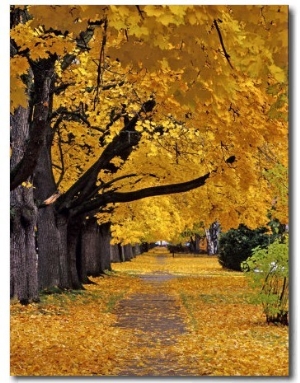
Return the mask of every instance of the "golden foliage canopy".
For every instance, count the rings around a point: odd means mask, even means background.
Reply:
[[[52,149],[54,174],[60,191],[65,192],[89,168],[124,127],[125,119],[134,117],[147,100],[154,98],[156,102],[155,110],[139,117],[135,130],[141,137],[137,146],[126,161],[117,156],[111,161],[118,169],[116,174],[103,170],[98,175],[99,193],[110,189],[128,191],[159,184],[182,182],[209,171],[216,171],[205,186],[190,193],[188,198],[167,197],[134,203],[125,207],[116,206],[113,219],[115,224],[129,218],[128,211],[133,208],[139,223],[131,223],[132,240],[146,230],[147,211],[156,211],[155,218],[163,229],[173,225],[178,229],[200,218],[208,223],[218,219],[225,227],[236,226],[240,221],[254,227],[265,221],[265,213],[276,198],[280,220],[287,221],[287,192],[279,194],[274,183],[274,169],[288,167],[288,82],[288,7],[275,5],[238,5],[234,6],[186,5],[81,5],[30,5],[27,10],[31,16],[26,23],[15,26],[11,31],[11,36],[18,48],[18,53],[11,58],[11,98],[12,112],[18,105],[27,106],[26,87],[21,76],[29,70],[30,64],[56,54],[56,92],[53,97],[52,126],[56,129]],[[226,159],[234,155],[237,161],[233,164],[226,163]],[[66,68],[66,56],[74,57]],[[175,210],[180,208],[180,217],[174,217]],[[127,231],[116,236],[126,237]],[[121,226],[115,226],[117,232]]]

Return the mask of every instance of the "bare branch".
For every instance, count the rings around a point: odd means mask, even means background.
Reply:
[[[99,56],[99,62],[97,70],[97,79],[96,94],[94,98],[94,110],[96,110],[96,106],[98,101],[100,90],[100,86],[102,85],[103,75],[103,71],[102,64],[104,64],[105,56],[105,52],[104,54],[107,38],[107,34],[108,22],[107,17],[104,21],[103,30],[103,34],[101,46]]]
[[[141,18],[144,19],[144,14],[143,16],[144,11],[142,11],[139,5],[136,5],[136,7]]]
[[[224,54],[225,57],[229,64],[232,69],[234,69],[232,65],[230,60],[230,56],[227,52],[224,44],[222,36],[218,23],[216,19],[214,19],[214,24],[216,28],[219,38]]]
[[[61,133],[59,128],[59,126],[57,130],[58,138],[58,148],[60,157],[61,169],[60,175],[58,180],[56,183],[56,187],[58,188],[63,179],[65,172],[64,158],[62,148],[62,140]]]

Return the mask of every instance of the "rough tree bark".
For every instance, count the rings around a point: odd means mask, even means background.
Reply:
[[[53,205],[49,205],[43,206],[43,202],[56,192],[56,186],[52,170],[51,148],[53,137],[53,132],[50,125],[51,122],[49,118],[52,104],[52,93],[54,78],[54,67],[55,59],[51,58],[37,63],[32,63],[32,68],[34,75],[34,83],[35,85],[33,103],[36,105],[34,109],[33,120],[37,124],[42,124],[44,135],[39,143],[40,150],[35,169],[33,181],[34,185],[34,196],[39,208],[37,228],[38,228],[37,238],[39,259],[38,265],[39,289],[45,289],[55,287],[66,288],[70,287],[72,279],[72,273],[69,264],[67,242],[68,215],[65,212],[58,215]],[[43,107],[39,106],[43,103]]]
[[[33,155],[30,156],[29,161],[24,162],[24,158],[30,153],[39,150],[39,148],[33,147],[31,139],[32,127],[30,123],[30,112],[29,106],[26,108],[18,107],[11,116],[11,137],[10,186],[11,223],[10,236],[10,296],[16,298],[22,303],[28,303],[39,300],[38,291],[37,262],[36,242],[35,235],[37,216],[37,209],[34,202],[32,188],[22,187],[22,183],[32,182],[31,176],[33,168],[36,164],[32,161]],[[28,15],[26,10],[20,10],[11,5],[10,14],[10,29],[14,28],[17,24],[28,21]],[[10,41],[10,56],[12,57],[18,53],[18,48],[12,39]],[[27,75],[28,93],[32,85],[33,74],[30,70]]]
[[[110,224],[108,223],[100,225],[97,224],[97,220],[94,218],[90,218],[85,224],[82,231],[81,258],[83,260],[85,260],[86,266],[86,274],[85,279],[89,276],[94,276],[94,277],[102,275],[106,271],[111,269],[111,247],[110,242],[111,238],[110,231]],[[81,269],[78,264],[78,270],[80,274],[83,273]]]
[[[82,229],[81,236],[81,251],[83,267],[85,263],[85,268],[84,272],[80,274],[81,281],[86,284],[85,279],[89,279],[83,275],[95,277],[101,275],[100,247],[100,232],[99,234],[100,227],[97,223],[95,218],[90,218],[84,222]]]
[[[81,289],[83,288],[82,284],[80,280],[80,274],[84,279],[83,273],[84,267],[84,261],[82,257],[81,248],[81,234],[80,236],[82,225],[82,217],[77,217],[77,219],[69,220],[67,228],[67,257],[70,275],[71,277],[71,282],[68,288],[77,289]]]
[[[103,273],[106,271],[111,271],[111,263],[110,256],[111,252],[110,245],[111,238],[110,229],[111,224],[110,223],[107,223],[100,225],[100,231],[99,229],[100,235],[100,254],[101,272]]]
[[[115,245],[111,245],[111,262],[113,263],[117,263],[122,262],[122,260],[120,252],[119,245],[117,244],[113,244]]]
[[[38,301],[37,257],[35,237],[35,233],[37,218],[37,209],[34,203],[32,186],[28,188],[21,185],[11,191],[10,199],[11,211],[11,219],[10,242],[11,253],[10,258],[10,296],[16,298],[22,303],[28,303],[32,301]],[[12,151],[11,160],[11,166],[13,169],[23,156],[26,147],[26,143],[29,133],[29,110],[21,107],[19,107],[11,117],[11,147]],[[33,181],[29,177],[28,182]]]

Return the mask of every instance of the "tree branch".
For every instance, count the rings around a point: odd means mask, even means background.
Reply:
[[[97,78],[96,93],[94,99],[94,110],[96,110],[96,106],[99,101],[98,101],[100,90],[100,86],[102,85],[103,77],[103,71],[102,64],[104,64],[105,58],[105,49],[107,38],[107,34],[108,22],[107,17],[104,21],[103,29],[103,33],[101,46],[99,56],[99,62],[97,70]]]
[[[10,190],[12,191],[31,176],[36,166],[41,147],[42,141],[46,139],[45,134],[47,126],[50,122],[48,117],[51,110],[51,98],[55,92],[54,83],[55,76],[54,69],[54,64],[58,57],[54,54],[45,59],[36,62],[29,60],[30,65],[33,72],[34,82],[33,86],[34,88],[33,93],[35,96],[31,101],[31,106],[33,110],[33,117],[30,123],[30,128],[27,146],[22,158],[16,166],[11,170],[10,177]],[[30,16],[26,8],[24,12],[19,9],[15,6],[11,6],[11,29],[15,27],[19,22],[27,21]],[[66,69],[77,56],[72,54],[66,54],[61,65],[62,69]],[[87,31],[82,33],[79,37],[84,40],[85,47],[92,37],[92,27],[89,27]],[[13,42],[12,49],[12,54],[15,54],[18,48]],[[82,42],[79,38],[76,43]],[[99,25],[102,23],[99,20]],[[21,54],[20,50],[18,53]]]
[[[98,196],[94,199],[90,201],[87,201],[76,207],[70,211],[70,216],[76,216],[81,214],[88,213],[105,205],[111,203],[119,203],[130,202],[149,197],[163,195],[174,194],[186,192],[202,186],[204,185],[206,181],[211,175],[215,170],[193,180],[182,183],[165,185],[146,188],[135,191],[129,192],[109,192]]]
[[[147,101],[142,105],[140,110],[128,123],[121,131],[119,135],[115,136],[111,142],[106,147],[99,158],[78,180],[66,193],[59,198],[57,205],[58,210],[69,209],[79,205],[85,201],[86,197],[91,194],[96,186],[99,171],[107,169],[111,171],[111,160],[116,157],[120,157],[125,161],[129,156],[133,149],[138,143],[140,139],[140,135],[138,133],[133,135],[130,140],[121,133],[135,132],[135,126],[141,114],[149,112],[153,110],[156,104],[155,100],[152,99]],[[115,170],[119,170],[116,166]]]
[[[98,187],[94,189],[90,195],[85,198],[88,200],[89,200],[97,195],[98,192],[102,189],[106,189],[112,186],[113,184],[114,183],[123,179],[129,178],[131,177],[135,177],[138,175],[136,174],[126,174],[128,175],[121,176],[114,179],[106,183],[101,182],[101,183]]]
[[[144,14],[143,16],[144,11],[142,11],[139,5],[134,6],[136,7],[141,18],[144,19]]]
[[[63,116],[62,117],[62,119],[77,121],[77,122],[80,120],[85,123],[88,127],[90,127],[90,123],[87,118],[86,116],[85,116],[81,113],[77,111],[70,111],[68,110],[64,107],[59,107],[55,112],[54,111],[50,117],[51,119],[57,115]]]
[[[59,178],[57,182],[56,183],[56,188],[58,189],[59,186],[63,179],[65,172],[64,157],[62,149],[62,139],[60,130],[59,125],[57,130],[58,138],[58,147],[60,158],[61,166],[61,170]]]
[[[229,64],[232,69],[234,69],[232,65],[230,60],[230,56],[227,52],[225,48],[225,47],[222,36],[221,32],[216,19],[214,19],[214,22],[213,22],[216,28],[219,38],[221,44],[225,57]]]
[[[34,84],[34,90],[35,98],[31,100],[33,112],[32,120],[30,122],[28,143],[22,158],[18,164],[13,168],[10,174],[10,190],[12,191],[23,182],[27,180],[35,168],[42,144],[45,139],[46,128],[49,123],[48,116],[49,112],[50,94],[51,86],[53,82],[54,66],[56,56],[52,56],[47,59],[40,60],[38,64],[31,62],[31,67],[33,72]]]

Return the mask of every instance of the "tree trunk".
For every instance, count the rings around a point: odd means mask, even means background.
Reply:
[[[100,228],[96,221],[93,217],[85,221],[82,229],[81,244],[81,248],[82,258],[85,265],[86,276],[91,276],[95,277],[101,275],[100,247]],[[81,279],[83,283],[87,283],[83,279],[81,274]]]
[[[35,237],[35,232],[37,217],[37,209],[33,201],[33,194],[32,189],[26,189],[25,187],[19,186],[11,192],[11,226],[10,245],[11,249],[10,268],[10,293],[11,297],[17,298],[21,303],[25,304],[39,300],[38,291],[37,266],[38,261],[37,257]]]
[[[84,289],[80,281],[79,275],[82,275],[84,280],[83,272],[84,270],[84,260],[81,253],[81,233],[82,219],[78,218],[69,221],[67,231],[67,247],[68,255],[67,259],[68,259],[71,278],[71,289]]]
[[[192,235],[190,238],[190,250],[192,253],[199,254],[200,252],[200,242],[201,238],[199,234],[195,234],[195,239],[193,239]]]
[[[114,244],[116,245],[111,245],[111,262],[113,263],[117,263],[122,262],[122,260],[120,252],[120,248],[118,244]]]
[[[38,271],[39,289],[42,290],[49,288],[57,287],[66,288],[69,284],[70,278],[67,272],[62,278],[62,272],[66,267],[66,261],[62,255],[63,249],[63,240],[61,240],[61,234],[66,228],[66,222],[58,222],[54,208],[50,206],[46,208],[39,210],[37,227],[38,229],[37,236],[38,252],[39,256]],[[66,245],[65,247],[65,253],[66,251]]]
[[[209,255],[213,255],[218,253],[218,240],[221,228],[219,223],[218,222],[214,222],[209,228],[210,229],[205,229],[207,241],[207,252]]]
[[[100,225],[99,231],[100,235],[100,247],[99,245],[100,253],[100,257],[101,271],[103,274],[106,270],[111,271],[110,249],[110,242],[111,238],[110,231],[110,223],[107,223]]]
[[[123,246],[124,254],[124,260],[126,261],[130,261],[133,257],[132,246],[129,244]]]
[[[140,254],[140,248],[138,244],[136,244],[132,247],[133,257],[135,257]]]
[[[71,288],[71,274],[69,268],[67,241],[68,217],[63,214],[57,214],[53,205],[50,205],[39,208],[37,228],[38,228],[37,238],[39,259],[38,267],[39,287],[41,290],[56,287],[65,288],[63,289]],[[47,140],[44,140],[40,153],[34,175],[34,182],[35,190],[34,195],[39,205],[56,191],[56,187],[52,171],[51,162],[50,150],[52,139],[52,133],[49,125],[48,130]]]
[[[25,187],[20,185],[13,190],[10,195],[11,215],[10,250],[11,254],[10,261],[10,296],[17,299],[24,304],[39,300],[38,293],[37,266],[37,256],[35,238],[35,233],[37,217],[37,209],[34,203],[33,196],[33,189],[30,187]],[[22,157],[24,153],[29,132],[29,126],[28,122],[29,114],[29,110],[19,107],[11,118],[11,146],[12,150],[11,161],[11,168],[15,167]],[[32,181],[29,177],[28,181]]]
[[[54,133],[51,127],[48,118],[50,111],[50,106],[47,114],[45,110],[38,111],[35,107],[34,121],[43,121],[45,134],[40,144],[41,147],[34,174],[35,199],[40,206],[38,217],[38,234],[37,236],[39,256],[38,272],[40,289],[50,289],[54,287],[58,287],[65,289],[79,288],[79,284],[76,269],[76,251],[77,245],[76,230],[73,226],[69,226],[68,211],[57,213],[53,204],[46,205],[42,203],[56,192],[56,186],[52,170],[51,147]],[[51,91],[54,68],[54,61],[42,61],[39,66],[33,66],[33,70],[35,77],[35,97],[45,100],[44,105],[51,105]],[[70,245],[68,249],[68,240]],[[41,69],[45,66],[44,70]]]
[[[121,262],[125,262],[125,259],[124,248],[121,244],[120,242],[118,245],[118,246],[120,257]]]
[[[145,242],[144,242],[140,244],[140,249],[141,253],[144,253],[149,251],[150,250],[150,246],[149,243]]]
[[[87,276],[92,276],[94,277],[102,275],[107,270],[111,270],[111,262],[115,256],[117,260],[117,253],[114,254],[113,248],[110,244],[111,237],[110,234],[110,224],[98,225],[96,218],[90,218],[84,222],[81,239],[81,254],[82,262],[85,262],[85,275],[83,279],[80,272],[81,282],[84,283],[91,283]],[[82,268],[78,266],[78,271]]]

